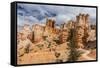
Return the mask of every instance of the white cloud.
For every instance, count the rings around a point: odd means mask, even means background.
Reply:
[[[29,4],[18,4],[18,6],[22,7],[19,9],[18,7],[18,13],[23,13],[24,15],[23,14],[24,17],[17,16],[19,17],[17,18],[21,21],[17,21],[21,23],[18,24],[22,24],[22,20],[24,23],[23,19],[24,21],[23,17],[24,19],[26,15],[27,17],[28,18],[30,23],[38,22],[42,23],[40,22],[45,22],[45,17],[46,15],[50,17],[49,18],[55,17],[58,24],[62,24],[60,23],[67,21],[71,19],[75,19],[76,15],[80,14],[78,13],[83,13],[87,14],[87,12],[90,16],[91,22],[95,22],[96,20],[96,8],[89,7],[91,8],[87,7],[81,7],[67,6],[59,6],[47,5],[43,5]]]

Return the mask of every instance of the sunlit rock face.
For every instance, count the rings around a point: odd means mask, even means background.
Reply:
[[[91,28],[89,32],[88,41],[96,41],[96,25],[91,25],[91,27],[89,28]]]
[[[75,25],[76,33],[75,32],[76,38],[76,43],[79,48],[84,48],[84,46],[86,46],[88,34],[89,26],[89,15],[88,14],[84,15],[86,14],[79,14],[79,16],[76,16],[76,21]]]
[[[19,32],[25,34],[27,37],[30,33],[31,35],[31,30],[29,24],[24,24],[23,29]]]
[[[96,27],[95,25],[91,25],[90,27],[89,22],[89,15],[87,14],[80,14],[76,17],[76,21],[71,20],[67,21],[69,22],[63,23],[61,25],[60,24],[58,29],[56,25],[55,27],[56,21],[53,19],[47,19],[45,23],[46,24],[40,25],[42,24],[33,24],[31,28],[33,29],[30,29],[30,26],[27,24],[25,24],[22,30],[20,31],[22,32],[18,32],[17,36],[17,40],[18,44],[17,42],[18,48],[17,46],[18,50],[17,48],[18,54],[17,52],[18,60],[18,64],[30,64],[45,63],[60,62],[64,62],[68,61],[71,50],[70,46],[68,45],[73,42],[75,43],[70,45],[72,45],[76,44],[78,48],[74,48],[76,49],[80,51],[80,52],[84,52],[78,59],[80,60],[78,61],[89,60],[94,60],[96,57],[96,49],[92,51],[89,50],[96,47]],[[27,45],[31,44],[29,45],[32,45],[29,48],[29,53],[26,53],[25,50]],[[70,37],[72,37],[73,35],[73,38],[70,39]],[[87,47],[88,47],[88,49],[84,48]],[[24,41],[21,40],[25,39],[24,40]],[[25,47],[22,46],[24,45]],[[71,43],[70,41],[71,39]],[[21,48],[23,49],[20,49]],[[94,58],[91,58],[92,57]]]
[[[60,34],[60,38],[59,36],[60,40],[60,43],[65,43],[68,39],[68,30],[67,29],[63,29]]]
[[[21,36],[23,33],[24,37],[25,37],[29,39],[30,41],[32,37],[32,32],[29,24],[25,24],[22,26],[22,30],[21,30],[18,32]]]
[[[46,22],[46,26],[44,28],[44,32],[43,36],[47,36],[49,38],[53,40],[53,39],[59,35],[59,33],[60,29],[56,28],[55,23],[56,23],[55,20],[51,19],[47,19]]]
[[[44,36],[48,36],[48,35],[52,34],[55,27],[55,21],[51,19],[47,19],[46,22],[45,30],[44,35]]]
[[[66,24],[66,27],[69,29],[71,29],[75,28],[75,22],[71,20],[67,22],[69,23]]]
[[[38,42],[42,40],[43,38],[44,27],[38,24],[36,24],[32,26],[32,30],[34,34],[34,42]]]
[[[89,34],[88,41],[95,41],[96,39],[96,30],[90,30]]]

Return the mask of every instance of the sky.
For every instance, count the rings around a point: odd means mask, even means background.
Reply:
[[[78,13],[82,13],[89,14],[90,15],[89,20],[89,21],[94,24],[96,23],[96,8],[90,7],[82,7],[68,6],[49,5],[33,4],[19,3],[17,5],[17,15],[18,25],[21,26],[25,24],[25,23],[29,23],[31,25],[37,23],[44,24],[46,20],[45,16],[46,17],[47,16],[49,18],[55,19],[56,20],[56,24],[59,24],[66,23],[70,20],[76,20],[76,16],[80,14]]]

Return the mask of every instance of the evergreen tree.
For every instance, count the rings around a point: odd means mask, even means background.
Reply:
[[[70,51],[70,52],[69,56],[68,61],[74,61],[78,60],[79,56],[80,58],[81,52],[77,50],[77,46],[75,40],[76,39],[75,34],[75,29],[70,29],[69,44],[68,44]]]

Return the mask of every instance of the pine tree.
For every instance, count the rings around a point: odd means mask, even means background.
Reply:
[[[77,46],[75,40],[75,29],[70,29],[69,44],[70,53],[69,56],[68,61],[74,61],[78,60],[79,56],[80,58],[81,52],[77,50]]]

